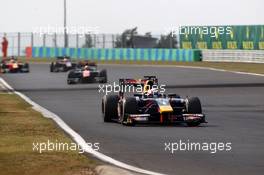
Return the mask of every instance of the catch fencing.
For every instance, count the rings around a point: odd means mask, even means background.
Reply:
[[[139,35],[135,36],[134,42],[139,43],[135,46],[134,44],[129,47],[127,42],[121,35],[115,34],[67,34],[68,48],[128,48],[140,48],[144,47],[148,47],[152,41],[152,45],[157,45],[162,35],[152,35],[149,39],[148,37]],[[49,34],[26,33],[17,33],[0,33],[0,41],[5,35],[9,43],[8,48],[8,56],[26,56],[26,48],[29,47],[34,48],[32,47],[55,48],[60,48],[65,47],[65,43],[64,34],[55,34],[57,33]],[[169,42],[168,46],[165,48],[175,48],[173,42]],[[0,52],[0,57],[2,56],[2,52]]]
[[[264,51],[260,50],[211,50],[207,49],[209,50],[202,50],[202,55],[203,61],[216,62],[239,62],[258,63],[264,63]]]

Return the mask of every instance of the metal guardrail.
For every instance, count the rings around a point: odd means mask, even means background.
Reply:
[[[216,62],[238,62],[257,63],[264,63],[264,49],[263,51],[261,50],[202,50],[202,55],[203,61]]]

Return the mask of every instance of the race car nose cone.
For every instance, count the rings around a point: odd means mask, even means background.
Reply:
[[[167,112],[173,112],[173,110],[171,106],[161,106],[159,107],[160,109],[160,113]]]

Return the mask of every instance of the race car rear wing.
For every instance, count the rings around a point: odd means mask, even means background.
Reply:
[[[71,58],[68,56],[57,56],[57,60],[61,60],[66,59],[70,60]]]
[[[87,66],[96,67],[97,67],[97,64],[95,62],[88,60],[81,60],[83,61],[79,61],[78,65],[81,67]]]
[[[135,86],[141,85],[143,86],[147,81],[151,81],[154,82],[152,83],[156,85],[158,84],[158,80],[156,76],[144,76],[144,78],[142,79],[119,79],[119,85],[122,86],[128,85]]]
[[[122,95],[123,97],[124,93],[122,90],[126,89],[123,87],[128,86],[140,86],[144,87],[150,80],[152,83],[152,85],[158,85],[158,80],[156,76],[144,76],[143,79],[119,79],[119,86],[121,87],[121,91],[119,93],[121,97]]]

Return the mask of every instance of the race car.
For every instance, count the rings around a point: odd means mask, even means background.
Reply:
[[[176,94],[168,94],[168,95],[160,93],[157,88],[152,88],[159,82],[155,76],[145,76],[144,78],[139,80],[131,79],[120,79],[118,84],[122,87],[127,86],[143,86],[143,90],[142,93],[137,93],[132,96],[125,96],[124,91],[121,91],[117,94],[105,95],[102,100],[102,110],[103,118],[104,122],[117,122],[125,125],[129,125],[133,126],[136,124],[144,124],[151,123],[166,124],[185,123],[189,126],[197,126],[202,123],[206,123],[205,116],[202,112],[201,102],[198,97],[190,97],[182,98]],[[126,88],[120,88],[124,90]]]
[[[82,60],[78,62],[77,67],[80,68],[84,68],[86,66],[97,67],[97,64],[95,62],[88,60]]]
[[[107,71],[104,69],[100,71],[97,69],[97,65],[94,63],[87,61],[83,61],[79,63],[76,68],[70,71],[67,78],[67,82],[69,85],[72,84],[83,83],[81,84],[90,83],[107,83]]]
[[[57,57],[57,60],[56,61],[51,63],[50,66],[50,72],[66,72],[70,70],[75,68],[77,65],[76,63],[72,62],[70,57],[64,56],[62,57]]]
[[[4,73],[28,73],[30,72],[29,65],[28,63],[23,63],[13,56],[12,57],[5,59],[4,58],[1,62],[1,72]]]

